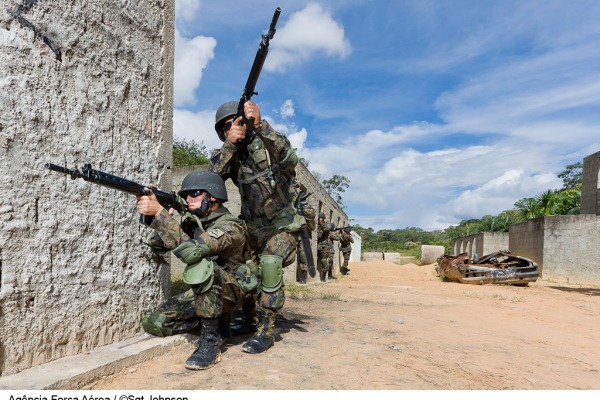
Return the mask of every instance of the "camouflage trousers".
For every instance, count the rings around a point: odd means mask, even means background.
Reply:
[[[349,261],[351,253],[351,249],[350,251],[341,251],[343,256],[344,261],[341,267],[341,268],[346,269],[348,266]]]
[[[330,269],[333,263],[333,256],[332,252],[328,249],[317,250],[317,268],[319,272],[328,272]]]
[[[192,331],[199,326],[200,318],[216,318],[225,313],[231,313],[242,307],[252,309],[250,305],[255,303],[254,293],[246,292],[242,289],[232,273],[219,268],[215,271],[214,284],[206,293],[199,293],[197,288],[192,288],[184,293],[170,298],[158,306],[156,310],[144,316],[142,323],[145,331],[156,336],[168,336]]]
[[[276,230],[274,226],[269,225],[265,226],[248,223],[247,225],[250,236],[250,244],[253,252],[252,256],[257,265],[260,265],[260,255],[276,255],[282,257],[283,261],[282,268],[291,264],[295,261],[297,248],[297,234],[289,232],[281,231]],[[275,292],[269,293],[259,290],[258,301],[258,305],[263,308],[276,312],[282,308],[285,302],[284,285]]]
[[[210,289],[204,293],[200,293],[200,286],[192,285],[192,290],[194,294],[194,302],[196,315],[203,318],[214,318],[218,317],[223,313],[231,313],[242,306],[244,302],[245,292],[237,281],[232,273],[218,267],[214,272],[214,282]]]

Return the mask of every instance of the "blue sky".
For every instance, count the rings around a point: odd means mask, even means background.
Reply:
[[[214,112],[222,102],[239,99],[262,35],[267,31],[276,6],[283,8],[255,96],[263,117],[286,136],[309,163],[309,169],[326,179],[337,173],[349,178],[352,184],[343,196],[350,221],[376,230],[418,227],[428,230],[443,229],[462,220],[496,214],[513,207],[514,202],[563,185],[557,175],[567,166],[600,149],[600,1],[461,1],[457,0],[415,1],[340,0],[333,2],[282,0],[208,1],[176,0],[174,135],[204,143],[208,150],[222,145],[214,131]]]

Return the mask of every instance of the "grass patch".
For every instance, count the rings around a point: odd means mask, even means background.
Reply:
[[[322,300],[331,301],[341,301],[341,298],[339,293],[331,292],[326,292],[321,294],[321,298]]]
[[[296,300],[310,300],[315,298],[314,291],[310,288],[304,285],[298,284],[294,282],[286,283],[285,290],[286,297]]]

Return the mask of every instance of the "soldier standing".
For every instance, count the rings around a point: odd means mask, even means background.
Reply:
[[[327,238],[328,266],[327,274],[329,279],[338,279],[333,273],[333,264],[335,252],[334,245],[334,241],[340,241],[340,236],[334,231],[335,227],[333,223],[329,223],[329,234]]]
[[[320,282],[326,282],[327,274],[329,270],[330,250],[329,240],[330,228],[330,224],[325,222],[325,215],[322,211],[319,215],[317,227],[317,267],[320,274]]]
[[[343,255],[344,261],[341,267],[340,266],[340,271],[342,275],[347,275],[351,271],[348,267],[350,256],[352,249],[352,245],[351,245],[354,241],[350,233],[350,227],[348,227],[339,230],[340,251]]]
[[[259,323],[255,335],[243,345],[242,350],[251,353],[261,353],[273,345],[276,313],[283,307],[285,300],[283,276],[283,268],[294,262],[296,255],[297,233],[305,223],[305,218],[298,214],[294,206],[294,201],[298,196],[294,185],[295,169],[298,159],[288,139],[273,129],[266,120],[261,120],[259,107],[253,101],[247,101],[244,105],[244,117],[234,118],[237,113],[238,102],[233,101],[221,105],[216,113],[215,130],[224,145],[211,156],[211,170],[219,174],[224,180],[231,178],[240,191],[242,216],[247,225],[250,236],[250,245],[254,260],[258,263],[261,277],[258,300]]]
[[[243,220],[236,219],[223,204],[228,199],[224,182],[217,174],[205,171],[195,171],[184,177],[179,195],[187,201],[187,210],[180,223],[166,210],[162,207],[153,194],[137,196],[137,209],[140,214],[155,217],[150,226],[156,231],[149,244],[155,252],[171,251],[186,264],[183,276],[185,282],[192,286],[195,313],[201,323],[201,334],[198,347],[186,361],[186,368],[194,370],[207,369],[219,362],[221,357],[220,346],[223,338],[229,335],[229,323],[233,312],[242,306],[247,293],[256,288],[258,281],[245,261],[244,251],[247,234]],[[171,332],[169,326],[175,326],[175,320],[190,317],[177,312],[185,308],[190,299],[183,296],[168,301],[161,306],[158,311],[146,316],[143,321],[144,329],[148,332],[160,336],[177,332]]]

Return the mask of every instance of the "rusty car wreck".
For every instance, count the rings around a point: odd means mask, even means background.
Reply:
[[[511,255],[509,251],[492,253],[473,261],[466,252],[457,256],[453,256],[445,254],[439,258],[437,269],[440,276],[447,280],[470,284],[500,284],[519,285],[526,286],[531,282],[535,282],[539,276],[539,269],[537,264],[533,261],[527,258],[515,255]]]

